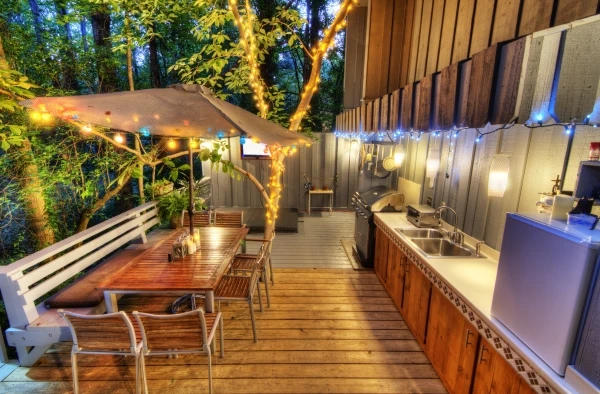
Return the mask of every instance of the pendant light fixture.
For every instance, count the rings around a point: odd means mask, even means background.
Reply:
[[[402,145],[397,145],[394,150],[394,164],[397,168],[401,166],[404,160],[405,156],[404,150]]]
[[[502,154],[495,154],[491,164],[488,182],[488,197],[503,197],[508,184],[509,166],[509,156]]]
[[[434,181],[436,177],[439,170],[440,162],[440,149],[437,147],[433,147],[430,151],[427,159],[426,168],[426,177],[430,178],[429,184],[429,188],[433,188]]]

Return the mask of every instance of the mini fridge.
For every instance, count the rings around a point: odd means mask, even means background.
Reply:
[[[585,303],[596,271],[600,241],[600,231],[583,230],[568,226],[566,222],[551,220],[549,214],[514,214],[508,213],[506,222],[491,310],[492,315],[511,331],[559,375],[564,376],[572,357]]]

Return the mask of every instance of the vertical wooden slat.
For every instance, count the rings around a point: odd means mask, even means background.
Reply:
[[[498,58],[498,43],[474,55],[472,61],[468,99],[467,118],[467,126],[475,128],[484,126],[490,119],[495,77],[496,78]]]
[[[491,44],[493,44],[515,38],[517,31],[517,27],[519,10],[522,0],[502,0],[497,1],[492,33]]]
[[[390,102],[390,129],[395,130],[401,127],[399,122],[400,118],[400,107],[402,90],[399,89],[392,92],[392,96]]]
[[[367,104],[363,103],[360,108],[360,113],[359,111],[360,117],[360,130],[364,132],[370,131],[371,130],[367,128]]]
[[[445,0],[434,0],[431,19],[427,60],[425,74],[431,74],[437,71],[437,67],[440,48],[440,43],[444,10]]]
[[[430,39],[431,27],[433,4],[433,0],[423,0],[420,31],[418,49],[416,70],[415,73],[415,81],[420,80],[425,74],[427,62],[428,48]]]
[[[388,80],[387,92],[391,92],[401,87],[402,59],[403,44],[405,38],[406,22],[405,17],[407,5],[407,0],[396,0],[394,3],[392,28],[391,37],[390,60],[390,70]]]
[[[403,131],[409,131],[412,125],[412,117],[414,93],[414,84],[412,83],[403,88],[402,92],[402,96],[400,116],[400,126]]]
[[[566,32],[557,86],[553,112],[560,122],[568,122],[573,117],[580,121],[586,118],[594,109],[600,78],[600,21],[574,27]]]
[[[391,94],[386,94],[381,98],[380,109],[380,128],[383,130],[390,130],[389,113],[389,105]]]
[[[469,53],[471,56],[487,48],[490,42],[491,31],[493,24],[494,11],[496,0],[478,0],[476,4],[474,20],[473,21],[473,28]],[[498,0],[501,1],[510,1],[508,0]]]
[[[431,109],[432,94],[433,84],[433,76],[431,74],[427,76],[422,78],[419,84],[419,89],[418,116],[415,122],[415,128],[420,131],[430,131]]]
[[[469,47],[470,43],[474,11],[475,4],[475,0],[460,0],[458,10],[455,34],[453,46],[452,59],[451,64],[466,59],[469,55]]]
[[[510,122],[514,115],[522,67],[526,38],[522,38],[503,46],[501,56],[499,67],[498,78],[496,86],[494,103],[491,120],[491,124],[504,124]]]
[[[378,131],[381,129],[380,120],[380,99],[378,98],[372,102],[372,123],[373,131]]]
[[[520,25],[519,23],[518,36],[524,36],[534,32],[549,28],[551,25],[552,11],[555,0],[522,0]]]
[[[367,32],[367,53],[366,68],[364,84],[363,99],[373,99],[387,92],[388,82],[391,37],[393,17],[394,0],[372,0],[369,9],[370,14]]]
[[[469,91],[471,71],[471,65],[472,61],[469,60],[459,64],[459,79],[460,83],[458,88],[459,92],[458,100],[457,105],[458,105],[457,112],[457,125],[462,127],[466,125],[467,121],[467,112],[469,95],[468,93]]]
[[[440,129],[445,130],[450,128],[455,125],[455,111],[457,103],[458,91],[459,63],[455,63],[441,70],[439,81],[439,94],[436,100],[437,114],[433,122],[435,129]]]
[[[365,120],[366,118],[365,130],[368,131],[374,131],[373,124],[373,101],[369,101],[366,106],[366,113]]]
[[[443,15],[443,20],[441,33],[441,37],[437,67],[437,71],[440,71],[451,64],[452,58],[452,52],[454,43],[459,0],[445,0],[445,7]]]
[[[402,60],[400,82],[400,87],[404,86],[409,83],[410,59],[413,31],[414,10],[415,6],[415,0],[407,0],[406,5],[405,15],[405,19],[404,36],[402,46]]]
[[[417,60],[419,52],[419,47],[421,27],[422,14],[423,4],[424,0],[414,0],[413,28],[412,32],[410,55],[408,76],[407,79],[408,83],[413,83],[416,79]]]
[[[555,74],[560,46],[562,31],[556,33],[544,36],[541,45],[539,63],[537,72],[531,109],[531,116],[537,121],[541,121],[545,123],[551,120],[550,108],[553,89],[555,78]]]
[[[344,70],[344,108],[349,109],[359,107],[362,94],[365,48],[365,38],[367,11],[367,7],[355,7],[353,11],[348,14],[346,34],[346,40]]]
[[[554,26],[571,22],[572,21],[593,15],[598,11],[598,0],[557,0],[556,12],[555,15]]]

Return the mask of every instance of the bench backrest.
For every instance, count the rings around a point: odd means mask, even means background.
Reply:
[[[145,240],[145,232],[155,225],[159,223],[157,202],[153,201],[142,205],[85,230],[15,262],[9,265],[0,267],[0,287],[11,327],[24,327],[39,317],[35,301],[64,282],[134,239],[141,236]]]

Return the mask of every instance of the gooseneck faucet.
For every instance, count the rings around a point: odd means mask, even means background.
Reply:
[[[440,220],[441,222],[441,213],[443,210],[447,210],[451,211],[454,215],[454,229],[452,233],[448,235],[449,239],[453,242],[458,244],[462,246],[464,242],[464,238],[463,234],[458,231],[457,226],[457,215],[456,211],[452,208],[442,203],[442,206],[438,207],[434,212],[434,217],[439,214]]]

